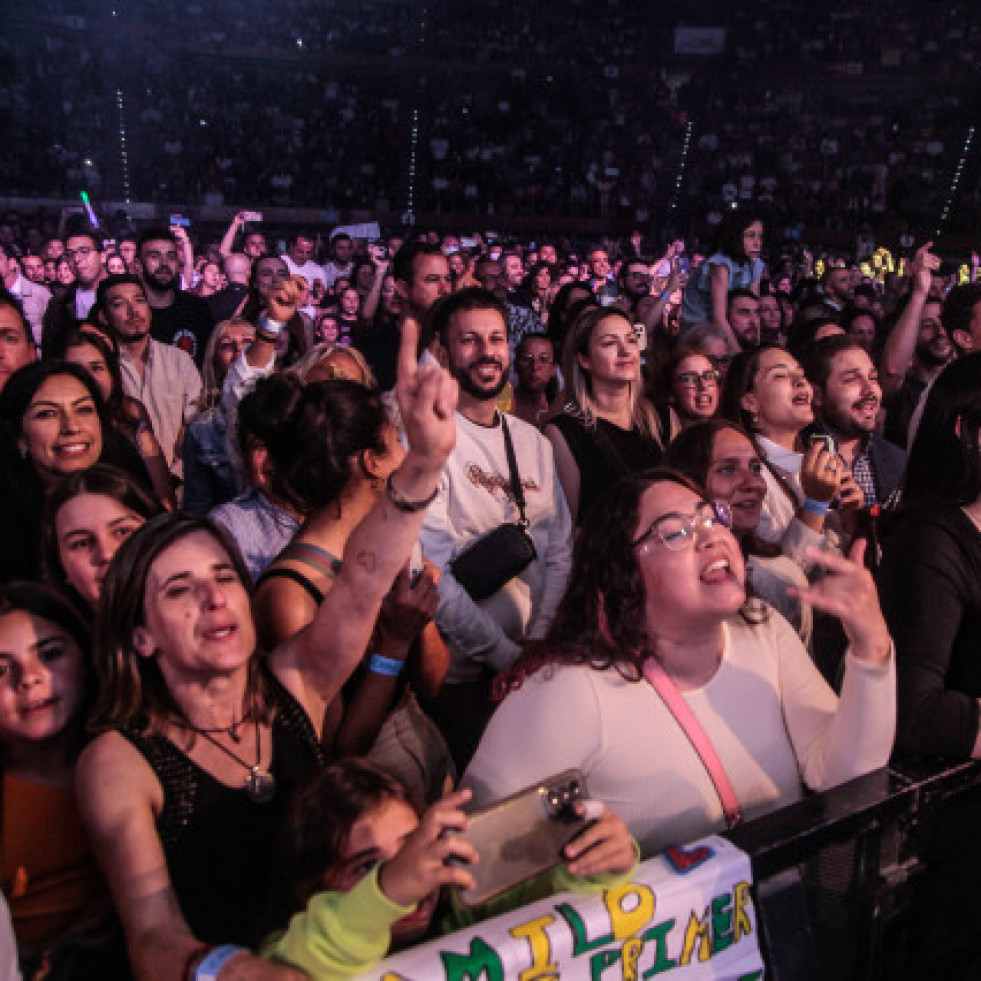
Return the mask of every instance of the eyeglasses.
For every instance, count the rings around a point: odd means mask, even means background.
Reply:
[[[94,247],[90,246],[83,246],[75,249],[66,249],[63,254],[66,257],[70,260],[76,257],[82,258],[86,257],[95,251]]]
[[[721,376],[720,372],[713,369],[700,372],[691,371],[679,373],[676,377],[676,381],[685,387],[694,388],[700,384],[706,386],[717,385],[720,380]]]
[[[533,366],[536,362],[541,365],[551,365],[554,361],[553,355],[543,353],[536,356],[531,354],[523,355],[517,358],[518,363],[530,366]]]
[[[632,543],[632,547],[639,547],[655,536],[670,551],[681,551],[693,545],[698,531],[709,530],[718,526],[729,528],[732,522],[731,508],[725,501],[703,501],[696,508],[694,513],[689,515],[673,512],[664,515],[652,522],[648,529]]]

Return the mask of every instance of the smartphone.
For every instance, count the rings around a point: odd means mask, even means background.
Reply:
[[[690,272],[691,264],[691,260],[687,257],[677,257],[677,268],[679,272],[686,275]]]
[[[179,215],[171,215],[169,218],[169,226],[179,226],[185,228],[189,228],[191,225],[191,221],[189,218]]]
[[[808,444],[810,446],[817,444],[824,446],[828,453],[834,456],[838,453],[834,438],[829,434],[814,434],[809,437]]]
[[[561,772],[498,802],[470,813],[468,829],[460,835],[474,847],[480,858],[479,864],[467,866],[474,878],[474,888],[457,892],[461,904],[469,907],[476,906],[562,862],[562,849],[592,823],[588,817],[580,817],[574,806],[588,799],[585,777],[575,769]]]
[[[263,214],[261,212],[251,211],[246,211],[242,213],[244,222],[262,222],[263,218]]]

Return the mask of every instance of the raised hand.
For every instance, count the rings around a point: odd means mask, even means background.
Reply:
[[[790,592],[816,609],[836,617],[840,620],[850,643],[852,652],[858,659],[876,663],[885,663],[890,657],[892,642],[879,603],[876,588],[871,574],[863,564],[866,540],[858,539],[852,547],[847,558],[835,555],[817,548],[808,549],[807,558],[826,573],[814,584],[806,588],[791,588]]]
[[[282,323],[289,321],[296,312],[300,294],[299,286],[290,279],[286,279],[281,286],[267,297],[267,311],[272,319]]]
[[[911,273],[914,291],[927,296],[932,286],[932,273],[941,267],[941,260],[930,252],[934,242],[930,241],[921,246],[916,252],[911,265]]]
[[[474,881],[470,871],[456,864],[448,864],[448,859],[454,858],[470,864],[478,862],[478,855],[472,845],[453,834],[444,834],[447,830],[464,831],[468,825],[467,815],[459,808],[471,798],[471,790],[461,790],[444,797],[425,813],[415,831],[407,837],[398,854],[382,866],[378,880],[381,891],[392,901],[400,905],[411,905],[419,902],[435,890],[444,885],[454,885],[465,889],[472,888]]]
[[[836,453],[830,453],[823,442],[814,442],[803,455],[800,471],[800,482],[806,497],[815,501],[830,502],[838,494],[841,477],[841,463]]]
[[[403,322],[397,374],[396,395],[403,427],[409,443],[410,453],[399,470],[400,474],[412,465],[441,470],[455,443],[456,431],[454,415],[458,397],[458,384],[446,371],[434,363],[420,366],[417,355],[417,347],[420,334],[419,323],[408,315]]]
[[[382,605],[377,624],[376,645],[378,650],[388,656],[403,659],[407,654],[412,643],[434,615],[438,604],[438,571],[428,562],[413,583],[407,566],[400,571]]]

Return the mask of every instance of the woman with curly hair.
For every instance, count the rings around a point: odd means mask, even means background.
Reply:
[[[788,623],[761,604],[747,604],[743,555],[728,527],[731,511],[724,503],[708,501],[686,477],[663,469],[614,487],[581,527],[567,593],[545,638],[529,647],[499,685],[506,696],[492,718],[465,777],[477,806],[503,797],[547,775],[575,766],[583,771],[592,794],[621,814],[646,856],[670,843],[685,842],[800,799],[803,784],[814,790],[827,789],[887,763],[895,726],[895,676],[892,646],[870,574],[861,566],[861,546],[848,558],[822,553],[813,556],[826,573],[817,585],[797,591],[810,605],[839,617],[851,643],[840,699],[825,683]],[[713,779],[689,738],[693,718],[715,750],[726,779]]]

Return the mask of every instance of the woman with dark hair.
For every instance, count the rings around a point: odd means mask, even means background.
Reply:
[[[715,251],[692,271],[684,291],[680,317],[682,325],[712,322],[727,330],[732,350],[738,350],[740,346],[728,322],[728,293],[736,289],[748,289],[758,294],[760,281],[764,267],[762,259],[763,223],[754,215],[734,210],[726,214],[717,230]]]
[[[378,395],[352,380],[312,383],[296,393],[294,405],[268,443],[275,492],[301,515],[304,521],[295,537],[259,579],[253,602],[259,639],[267,649],[287,640],[311,621],[339,575],[350,535],[385,493],[385,483],[404,456],[396,429]],[[437,573],[416,548],[412,559],[399,573],[381,611],[372,640],[370,656],[332,709],[326,736],[339,755],[384,754],[421,804],[431,803],[441,795],[453,770],[445,744],[400,677],[404,669],[414,688],[427,697],[435,697],[448,670],[449,654],[432,620],[437,600]],[[396,703],[400,723],[376,746],[379,732]],[[411,738],[412,753],[399,749],[404,738]]]
[[[84,367],[97,383],[105,401],[107,415],[112,426],[136,448],[145,465],[158,500],[167,507],[174,507],[176,503],[173,479],[159,443],[153,431],[151,420],[143,403],[123,392],[122,379],[117,350],[103,334],[92,328],[84,327],[66,336],[64,347],[64,361]]]
[[[250,276],[249,291],[239,315],[257,327],[260,319],[269,312],[271,296],[279,292],[291,278],[288,265],[276,254],[264,254],[254,261]],[[277,354],[288,363],[303,354],[309,346],[304,324],[298,306],[294,302],[291,314],[280,337]]]
[[[767,488],[763,475],[765,465],[750,435],[736,424],[720,419],[697,422],[683,431],[669,444],[665,456],[665,464],[683,473],[704,489],[709,499],[727,502],[732,515],[731,531],[740,544],[746,564],[747,580],[754,596],[767,602],[785,617],[795,629],[806,648],[810,644],[813,616],[809,605],[801,601],[793,590],[807,587],[808,581],[804,568],[795,560],[783,554],[779,546],[759,539],[757,532]]]
[[[550,264],[540,261],[534,264],[523,279],[522,288],[531,299],[531,308],[540,319],[544,320],[549,315],[549,293],[552,282],[552,270]]]
[[[884,546],[879,578],[883,607],[896,643],[899,696],[899,752],[903,754],[939,754],[958,759],[981,758],[981,729],[979,725],[981,618],[981,352],[961,357],[945,369],[931,388],[909,458],[902,488],[901,507],[884,529]]]
[[[839,513],[832,513],[833,500],[843,509],[860,507],[864,499],[851,474],[834,447],[821,438],[804,446],[802,432],[814,421],[811,387],[795,357],[776,345],[763,345],[759,349],[738,353],[730,366],[723,395],[722,415],[750,431],[766,465],[763,474],[768,490],[757,532],[763,540],[780,544],[785,552],[800,561],[806,545],[820,546],[825,539],[840,550],[844,538]]]
[[[110,465],[98,464],[64,477],[48,497],[42,521],[42,549],[46,579],[77,601],[80,609],[94,613],[101,593],[101,585],[110,561],[122,543],[140,526],[161,512],[160,505],[126,474]]]
[[[563,284],[553,298],[548,314],[546,332],[551,339],[556,351],[561,353],[564,349],[565,340],[570,325],[574,319],[572,308],[576,306],[576,315],[584,308],[578,304],[596,305],[596,301],[588,285],[580,280]]]
[[[84,368],[63,362],[36,362],[20,369],[11,376],[0,395],[0,538],[4,547],[0,551],[0,579],[40,579],[41,514],[45,500],[60,478],[103,461],[122,467],[149,490],[150,484],[146,469],[135,450],[110,424],[99,386]]]
[[[83,943],[86,932],[108,909],[108,896],[83,832],[74,789],[74,766],[85,741],[85,718],[89,695],[93,692],[90,663],[90,632],[82,616],[50,586],[21,582],[0,586],[0,836],[0,888],[9,899],[25,977],[116,977],[107,964],[98,965],[94,947]]]
[[[386,492],[351,536],[347,561],[309,626],[260,657],[247,589],[248,573],[234,545],[222,531],[204,519],[173,515],[153,519],[132,535],[117,553],[103,584],[95,654],[101,693],[91,721],[98,732],[78,763],[78,791],[82,813],[123,922],[134,972],[141,977],[216,975],[225,963],[258,979],[274,973],[243,948],[256,942],[273,866],[270,845],[284,815],[289,794],[319,767],[324,712],[353,670],[367,644],[383,598],[409,554],[455,438],[456,387],[447,374],[435,366],[415,367],[416,330],[411,322],[404,327],[398,396],[410,450],[386,483]],[[244,946],[234,950],[208,946],[230,942]]]
[[[708,355],[693,347],[676,344],[668,354],[661,367],[659,383],[653,388],[652,399],[658,409],[662,431],[669,434],[669,440],[688,427],[714,417],[720,408],[722,375]]]
[[[661,441],[656,416],[642,389],[639,344],[636,332],[627,314],[617,308],[592,306],[584,310],[573,323],[566,340],[562,364],[565,388],[563,410],[550,418],[543,431],[555,450],[556,470],[571,513],[576,523],[605,492],[611,480],[655,466],[661,457]]]
[[[860,564],[861,545],[849,559],[820,552],[813,558],[827,573],[815,586],[799,591],[803,600],[840,618],[851,644],[840,700],[826,684],[788,623],[747,600],[742,552],[728,528],[729,507],[706,500],[689,480],[672,471],[655,471],[641,479],[617,484],[581,527],[568,589],[544,640],[531,644],[499,686],[507,694],[491,720],[463,782],[473,788],[476,806],[501,798],[545,776],[573,766],[582,769],[592,796],[611,803],[649,856],[670,843],[689,841],[738,821],[799,800],[804,786],[824,790],[886,764],[892,744],[895,718],[895,680],[890,638],[879,609],[871,576]],[[702,729],[727,776],[714,779],[686,733]]]

